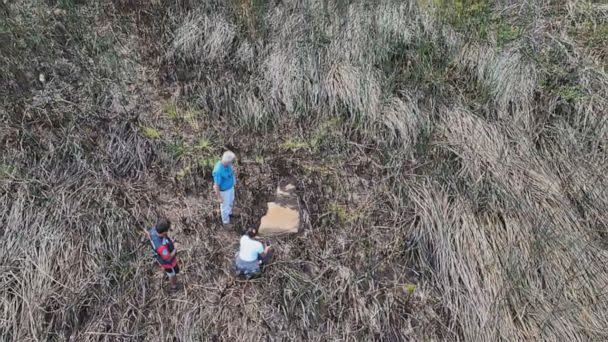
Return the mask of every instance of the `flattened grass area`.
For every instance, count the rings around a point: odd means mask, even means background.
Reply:
[[[7,248],[0,248],[0,340],[150,341],[233,340],[469,340],[608,340],[608,277],[606,145],[608,141],[608,78],[606,74],[606,6],[596,1],[573,2],[396,0],[319,2],[314,0],[262,1],[25,1],[0,3],[0,239]],[[260,279],[247,282],[233,278],[232,262],[240,232],[259,223],[280,179],[295,177],[302,210],[302,232],[274,239],[276,259]],[[162,215],[171,218],[180,261],[182,290],[171,294],[138,233]],[[211,168],[226,148],[237,153],[237,204],[242,210],[233,230],[222,229],[211,187]]]

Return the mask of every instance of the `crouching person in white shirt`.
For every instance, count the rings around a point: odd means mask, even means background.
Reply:
[[[264,244],[256,239],[257,229],[250,227],[240,239],[240,243],[239,250],[235,257],[235,270],[238,275],[249,279],[261,275],[261,267],[269,263],[272,256],[272,250],[268,244]]]

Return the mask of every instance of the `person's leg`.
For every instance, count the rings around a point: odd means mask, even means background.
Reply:
[[[221,217],[223,225],[224,224],[229,224],[230,222],[230,207],[231,203],[229,203],[230,198],[229,197],[229,191],[223,191],[219,193],[222,198],[222,202],[220,206]]]
[[[174,267],[175,276],[172,285],[172,286],[175,290],[177,287],[177,281],[178,275],[180,272],[179,264]]]
[[[166,270],[166,274],[168,275],[170,283],[171,290],[173,290],[177,289],[177,275],[179,272],[179,266],[176,265],[175,267]]]
[[[166,268],[168,269],[164,269],[166,275],[169,279],[170,284],[173,285],[175,280],[176,274],[174,268]]]
[[[229,193],[227,194],[228,198],[228,216],[232,215],[232,210],[234,205],[235,195],[235,191],[234,187],[226,191]]]
[[[241,275],[243,272],[242,268],[241,268],[239,259],[238,254],[238,250],[235,255],[234,264],[233,262],[235,272],[237,276]]]
[[[240,215],[241,211],[241,210],[242,209],[237,206],[235,206],[236,198],[236,191],[234,187],[232,190],[232,199],[231,203],[232,203],[230,212],[232,217],[233,216]]]

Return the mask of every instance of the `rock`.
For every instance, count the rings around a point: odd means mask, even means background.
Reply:
[[[67,13],[68,12],[62,9],[57,8],[53,10],[53,14],[56,16],[60,17],[61,16],[65,16]]]
[[[258,231],[260,235],[270,235],[290,233],[297,233],[300,225],[300,212],[298,200],[296,192],[296,188],[293,182],[285,182],[277,187],[275,201],[267,204],[268,207],[266,215],[262,217]]]
[[[259,229],[259,234],[264,235],[286,233],[297,233],[298,231],[300,219],[298,210],[286,207],[271,201],[268,205],[267,214],[262,217]]]

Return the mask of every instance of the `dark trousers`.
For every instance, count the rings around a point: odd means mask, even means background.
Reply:
[[[272,259],[273,253],[273,248],[269,249],[266,255],[262,257],[261,255],[258,255],[258,260],[262,261],[261,265],[266,265],[270,263]]]

